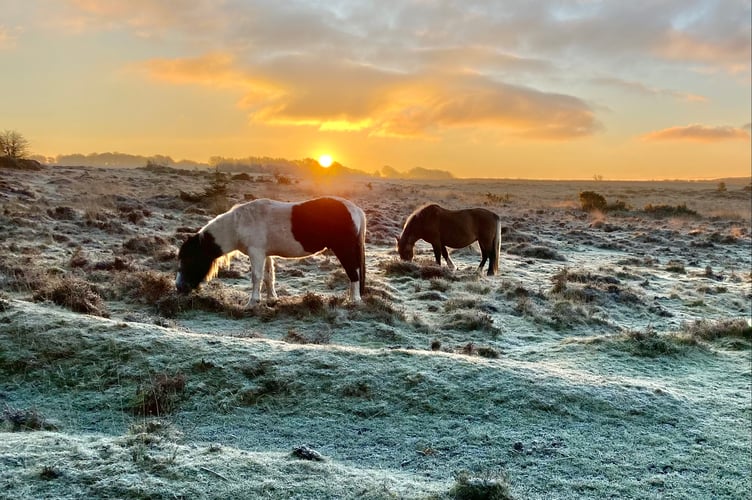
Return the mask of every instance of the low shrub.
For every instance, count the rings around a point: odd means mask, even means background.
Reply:
[[[700,216],[695,210],[690,209],[684,204],[674,206],[666,205],[655,205],[649,204],[644,207],[645,213],[654,217],[691,217],[696,218]]]
[[[589,212],[597,210],[600,211],[607,211],[607,206],[606,199],[601,195],[593,191],[584,191],[579,193],[579,199],[581,204],[582,210]]]

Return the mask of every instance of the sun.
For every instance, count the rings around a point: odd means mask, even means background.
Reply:
[[[319,157],[318,161],[321,166],[325,168],[327,168],[331,166],[333,162],[333,160],[331,156],[327,154],[324,154]]]

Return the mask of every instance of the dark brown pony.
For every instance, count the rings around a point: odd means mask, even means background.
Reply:
[[[478,240],[482,258],[477,272],[481,272],[487,260],[489,263],[487,275],[491,276],[497,273],[500,256],[501,224],[499,216],[491,211],[481,208],[457,210],[449,210],[435,204],[429,204],[414,211],[408,218],[401,234],[397,241],[399,254],[402,260],[412,260],[415,242],[422,239],[432,245],[436,263],[440,265],[442,255],[450,269],[456,268],[448,254],[447,247],[456,249],[465,247]]]

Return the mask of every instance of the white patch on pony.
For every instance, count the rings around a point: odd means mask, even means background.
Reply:
[[[343,203],[343,205],[347,208],[353,222],[356,230],[356,234],[360,234],[363,228],[364,221],[362,215],[362,211],[356,206],[347,200],[337,197],[331,197]]]

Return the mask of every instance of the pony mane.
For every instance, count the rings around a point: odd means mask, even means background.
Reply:
[[[420,206],[413,211],[407,218],[403,227],[403,229],[407,229],[408,227],[411,223],[414,218],[420,214],[423,210],[432,205],[435,203],[429,202]]]
[[[234,251],[227,254],[221,256],[212,261],[210,268],[205,278],[205,281],[208,282],[215,278],[221,269],[229,268],[233,257],[238,253],[238,251]]]

